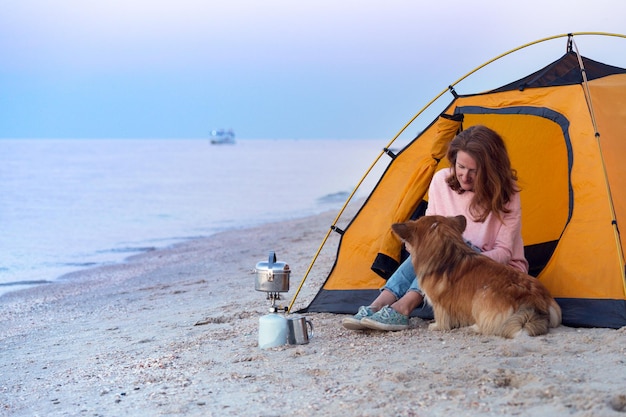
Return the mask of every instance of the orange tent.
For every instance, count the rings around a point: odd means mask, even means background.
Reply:
[[[528,76],[481,94],[459,95],[450,87],[455,97],[437,119],[398,152],[385,151],[391,158],[388,166],[362,207],[343,231],[330,227],[342,233],[333,268],[316,296],[304,311],[354,314],[360,305],[367,305],[376,297],[379,289],[403,259],[401,243],[391,234],[390,224],[421,215],[428,202],[427,189],[433,174],[449,164],[444,156],[448,143],[459,130],[479,123],[498,131],[505,141],[522,187],[522,232],[531,273],[544,283],[561,306],[565,326],[626,327],[626,289],[623,239],[620,234],[620,226],[626,224],[626,102],[626,69],[604,64],[581,56],[572,49],[572,37],[570,33],[567,54]],[[428,309],[420,309],[414,314],[428,316]]]

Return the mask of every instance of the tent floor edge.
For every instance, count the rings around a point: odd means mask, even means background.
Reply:
[[[605,328],[617,329],[626,326],[626,300],[614,299],[593,299],[571,298],[555,298],[562,310],[562,325],[570,327]]]
[[[626,300],[611,299],[555,298],[562,310],[562,325],[569,327],[604,328],[618,329],[626,326]],[[351,290],[330,290],[322,289],[308,307],[298,311],[298,313],[319,313],[356,314],[360,306],[370,304],[379,294],[379,289]],[[411,317],[418,317],[425,320],[431,320],[433,316],[432,309],[427,305],[422,305],[412,312]]]
[[[381,292],[377,289],[355,290],[328,290],[322,289],[308,307],[297,311],[297,313],[319,313],[356,314],[360,306],[368,306]],[[411,317],[418,317],[425,320],[433,320],[433,313],[431,307],[425,303],[423,303],[411,313]]]
[[[322,289],[307,307],[298,311],[303,313],[310,312],[322,313],[322,312],[342,314],[356,314],[360,306],[369,305],[379,294],[379,289],[353,290],[330,290]]]

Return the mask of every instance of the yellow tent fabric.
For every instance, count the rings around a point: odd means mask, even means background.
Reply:
[[[423,195],[427,192],[428,182],[422,179],[432,177],[439,163],[445,156],[448,144],[461,128],[461,118],[447,115],[442,115],[436,123],[436,134],[433,138],[431,149],[424,157],[417,160],[411,158],[409,154],[404,154],[398,158],[397,164],[405,164],[406,168],[395,170],[400,176],[405,172],[411,173],[403,179],[403,190],[394,190],[385,207],[389,210],[389,216],[384,218],[385,222],[401,222],[408,218],[417,208],[417,202],[413,196],[418,195]],[[398,266],[400,262],[401,243],[393,234],[389,227],[387,231],[379,241],[380,246],[377,258],[372,266],[373,270],[383,277],[389,277]]]
[[[543,282],[561,305],[564,325],[620,328],[626,325],[626,296],[624,243],[618,228],[626,222],[626,164],[622,161],[626,154],[626,69],[610,66],[582,57],[587,80],[585,84],[576,54],[569,50],[563,57],[527,77],[486,93],[456,97],[437,119],[394,157],[367,200],[343,233],[334,265],[322,288],[306,310],[354,314],[359,306],[369,303],[402,259],[401,243],[391,235],[390,225],[421,214],[427,203],[427,190],[433,173],[449,164],[443,157],[448,143],[459,129],[481,123],[499,132],[504,140],[520,180],[522,207],[522,232],[531,273]],[[415,313],[427,317],[430,310],[422,308]]]

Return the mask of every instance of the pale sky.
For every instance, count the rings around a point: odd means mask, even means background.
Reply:
[[[233,128],[239,138],[390,138],[431,99],[463,75],[500,54],[539,39],[572,32],[626,33],[626,2],[619,0],[534,0],[522,1],[478,0],[472,1],[362,0],[2,0],[0,14],[0,138],[206,138],[213,128]],[[566,50],[566,37],[523,50],[517,59],[507,57],[499,67],[457,90],[468,94],[508,83],[559,58]],[[626,38],[575,37],[576,44],[585,57],[626,68]]]

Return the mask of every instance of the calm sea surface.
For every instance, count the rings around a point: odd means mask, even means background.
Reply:
[[[66,273],[100,265],[121,262],[124,258],[143,251],[161,248],[192,238],[207,236],[220,231],[309,215],[340,208],[385,144],[379,140],[238,140],[235,145],[212,145],[206,140],[39,140],[0,140],[0,295],[33,283],[51,281]],[[367,178],[363,190],[376,182]],[[356,197],[368,194],[365,190]]]

